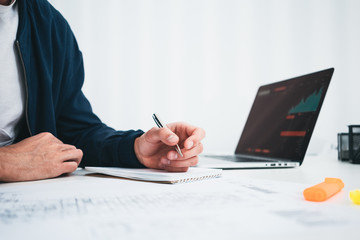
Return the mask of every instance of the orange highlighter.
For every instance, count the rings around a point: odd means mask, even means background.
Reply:
[[[341,179],[337,178],[325,178],[325,181],[321,183],[308,188],[304,190],[303,194],[305,199],[309,201],[320,202],[324,201],[328,199],[343,189],[344,185],[343,181]]]

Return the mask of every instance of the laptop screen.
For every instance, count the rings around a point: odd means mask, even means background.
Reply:
[[[298,161],[301,163],[304,157],[317,119],[334,70],[335,69],[331,68],[326,70],[267,85],[261,86],[258,91],[243,131],[235,152],[237,154],[242,154]]]

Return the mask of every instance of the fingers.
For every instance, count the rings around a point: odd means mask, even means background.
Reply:
[[[63,144],[68,149],[60,151],[59,151],[56,156],[57,162],[56,164],[52,165],[49,177],[56,177],[66,173],[71,173],[75,171],[79,165],[81,161],[83,154],[81,150],[80,149],[76,149],[75,147],[71,145]]]
[[[190,167],[172,167],[168,166],[163,169],[166,170],[170,172],[187,172],[189,168]]]
[[[203,149],[203,146],[200,141],[205,137],[205,132],[203,129],[184,123],[172,123],[167,125],[167,127],[161,128],[152,128],[135,141],[134,147],[136,155],[140,162],[146,166],[152,168],[157,168],[180,172],[186,171],[190,166],[194,166],[198,163],[198,159],[197,155],[201,153]],[[172,148],[178,143],[182,149],[183,157],[182,157]]]
[[[81,161],[83,154],[82,150],[78,149],[71,148],[62,152],[61,159],[62,162],[59,167],[59,171],[57,175],[60,175],[66,173],[71,173],[75,171],[79,165]]]
[[[77,162],[73,161],[67,161],[69,162],[64,162],[63,166],[63,170],[62,174],[65,173],[70,173],[74,172],[77,168],[79,164]]]
[[[162,169],[175,168],[182,168],[187,167],[196,166],[198,162],[198,156],[196,156],[183,160],[169,160],[165,158],[161,158],[160,163],[160,165]]]
[[[146,141],[154,144],[160,142],[160,141],[166,144],[167,145],[173,146],[177,144],[179,140],[179,137],[175,134],[168,128],[167,127],[161,128],[155,128],[155,127],[146,132],[144,136]]]
[[[168,124],[168,127],[177,134],[184,142],[183,144],[186,149],[190,149],[194,146],[198,145],[205,136],[205,131],[201,128],[185,123],[179,122],[181,123],[174,123]]]
[[[200,142],[198,145],[189,150],[184,150],[183,153],[183,157],[180,157],[177,152],[173,151],[168,152],[167,155],[161,158],[159,164],[159,168],[174,171],[183,171],[182,167],[183,168],[188,168],[188,167],[197,165],[198,161],[199,161],[198,156],[203,150],[203,146]]]
[[[158,164],[159,168],[174,172],[182,172],[187,171],[189,167],[197,165],[199,160],[198,156],[203,150],[203,146],[201,141],[205,136],[205,132],[203,129],[184,123],[175,123],[169,125],[169,128],[175,132],[175,133],[179,134],[180,138],[182,137],[186,138],[183,144],[183,149],[181,149],[183,156],[182,158],[175,150],[169,151],[165,156],[161,157]]]
[[[76,149],[69,149],[61,152],[60,161],[65,162],[74,162],[78,164],[76,165],[79,165],[81,161],[83,154],[82,150],[78,149],[74,148]]]
[[[175,151],[169,151],[167,155],[165,156],[170,160],[183,160],[199,155],[203,150],[203,145],[201,142],[192,148],[188,150],[187,149],[183,149],[181,150],[183,155],[183,157],[180,157],[178,153]]]
[[[59,145],[59,148],[62,150],[60,151],[64,151],[76,149],[76,147],[72,145],[66,144],[63,144]]]
[[[199,145],[200,141],[205,138],[205,131],[203,129],[199,128],[195,128],[193,132],[191,134],[184,142],[184,146],[186,149],[190,149],[194,146],[195,146]]]

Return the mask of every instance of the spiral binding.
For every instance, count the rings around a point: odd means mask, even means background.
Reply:
[[[185,179],[172,180],[171,183],[186,183],[191,182],[204,180],[209,179],[221,177],[222,173],[218,173],[216,174],[210,175],[198,177],[184,178]]]

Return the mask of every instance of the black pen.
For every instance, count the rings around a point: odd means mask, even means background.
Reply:
[[[163,124],[162,123],[157,115],[154,113],[152,116],[156,124],[159,128],[163,128],[167,126]],[[177,144],[173,147],[175,147],[175,149],[180,156],[183,157],[183,155],[178,144]]]

